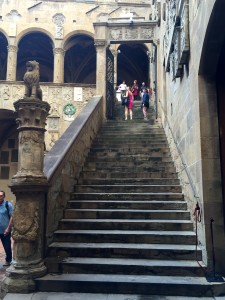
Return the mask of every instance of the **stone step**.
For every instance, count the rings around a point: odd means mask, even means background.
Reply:
[[[190,231],[155,231],[125,230],[56,230],[54,233],[54,242],[70,242],[85,243],[86,241],[98,243],[102,242],[105,243],[140,243],[161,244],[185,244],[190,245],[195,243],[196,238],[194,232]]]
[[[148,161],[136,160],[138,161],[130,160],[122,160],[118,159],[120,160],[108,161],[92,161],[88,160],[85,164],[84,169],[88,168],[93,169],[91,168],[98,169],[106,169],[110,168],[114,169],[118,167],[119,168],[145,168],[151,168],[149,167],[164,169],[169,168],[173,170],[175,170],[174,165],[172,161],[166,162],[150,160]]]
[[[78,180],[78,184],[84,184],[88,185],[95,184],[103,184],[107,185],[111,184],[122,184],[120,185],[127,184],[146,184],[161,185],[159,184],[165,185],[169,184],[174,185],[178,185],[180,182],[180,180],[175,178],[122,178],[124,179],[118,178],[92,178],[88,179],[83,178],[79,178]]]
[[[99,147],[93,147],[90,149],[90,153],[100,154],[103,153],[112,153],[115,155],[128,154],[126,155],[132,154],[136,155],[137,153],[141,155],[142,154],[155,155],[157,154],[161,156],[166,155],[170,155],[170,150],[168,146],[167,147],[163,147],[155,146],[152,145],[148,147],[139,147],[136,145],[132,147],[123,145],[122,147],[120,144],[120,147],[109,146]]]
[[[74,218],[81,219],[118,219],[159,219],[166,220],[164,219],[171,220],[190,220],[190,213],[186,210],[143,210],[137,209],[133,210],[129,209],[66,209],[64,212],[64,218],[68,218],[70,219]]]
[[[196,296],[212,297],[214,293],[211,284],[203,277],[177,276],[127,275],[109,274],[49,274],[41,278],[35,279],[37,290],[43,292],[47,291],[49,292],[53,291],[62,292],[66,290],[70,292],[78,292],[124,294],[138,294],[149,295],[166,295],[168,296],[173,295],[184,296],[188,295],[198,297]]]
[[[171,162],[172,158],[169,152],[163,154],[156,152],[154,152],[154,156],[152,156],[152,153],[133,153],[129,154],[123,153],[116,151],[111,152],[105,151],[102,151],[98,153],[98,152],[92,153],[94,152],[89,153],[88,157],[88,161],[93,161],[91,160],[98,161],[119,161],[117,160],[124,161],[141,161],[145,162],[146,161],[150,161],[150,160],[154,162],[158,161],[159,162]]]
[[[127,142],[132,144],[134,143],[141,144],[146,143],[151,144],[155,144],[160,143],[158,144],[165,143],[167,146],[167,140],[165,136],[161,136],[151,137],[152,136],[147,137],[142,134],[143,135],[135,135],[131,137],[129,134],[125,135],[119,135],[118,133],[118,136],[112,135],[113,136],[108,135],[96,137],[94,142],[97,143],[112,144],[118,143],[123,144]]]
[[[160,147],[160,148],[164,147],[168,147],[168,145],[167,141],[159,141],[155,140],[149,141],[151,140],[145,141],[133,141],[133,139],[127,140],[124,139],[123,141],[103,140],[97,141],[99,140],[94,140],[93,144],[92,145],[93,148],[107,147],[110,148],[110,146],[115,148],[117,147],[121,148],[121,147],[126,149],[130,147],[138,149],[139,148],[145,147],[152,148]]]
[[[122,154],[113,152],[106,152],[101,154],[93,153],[89,154],[88,159],[87,161],[91,163],[98,161],[100,163],[104,162],[105,163],[111,163],[116,162],[127,163],[132,162],[136,163],[140,162],[145,163],[172,163],[172,159],[169,155],[167,156],[158,156],[152,157],[151,154],[135,154],[127,155],[123,153]]]
[[[143,275],[157,275],[162,274],[162,276],[191,276],[195,277],[204,275],[205,266],[202,261],[200,264],[202,265],[203,269],[199,267],[198,261],[178,260],[180,261],[172,260],[159,260],[137,259],[106,258],[95,258],[71,257],[59,259],[54,257],[50,257],[45,260],[47,268],[49,273],[90,274],[110,274]]]
[[[176,171],[175,167],[172,165],[167,165],[169,166],[163,165],[161,165],[147,166],[147,164],[143,164],[143,166],[136,166],[133,164],[127,164],[127,166],[116,166],[118,165],[112,166],[107,166],[107,164],[105,164],[105,165],[101,163],[96,165],[91,166],[88,164],[86,164],[83,168],[83,170],[84,172],[89,171],[99,171],[108,173],[115,172],[115,171],[118,172],[117,175],[121,172],[125,172],[129,174],[130,175],[129,173],[137,173],[139,174],[143,172],[164,172],[175,173]]]
[[[82,171],[80,175],[80,178],[85,179],[83,178],[90,179],[95,178],[114,179],[119,179],[119,180],[127,178],[132,179],[130,178],[137,179],[144,178],[148,179],[159,178],[168,178],[177,179],[177,173],[175,172],[156,172],[158,171],[152,172],[127,172],[123,172],[111,171],[110,173],[106,171],[91,171],[85,170],[87,171]]]
[[[69,201],[68,204],[68,208],[97,209],[113,209],[117,208],[118,209],[122,208],[131,209],[152,209],[150,210],[156,209],[173,210],[177,209],[179,210],[183,210],[187,209],[187,203],[183,201],[147,201],[149,200],[143,201],[138,200],[132,201],[127,201],[129,200],[123,201],[119,200],[115,201],[115,200],[111,201],[107,200],[99,200],[91,201],[86,200],[78,201],[80,200],[77,200],[73,201]]]
[[[137,259],[137,257],[144,259],[156,259],[169,260],[173,259],[180,260],[194,260],[197,258],[200,262],[202,258],[202,253],[199,247],[194,246],[196,245],[176,244],[148,244],[106,243],[93,243],[87,242],[83,243],[59,242],[54,242],[49,245],[48,251],[48,257],[79,257],[122,258],[130,258]]]
[[[168,200],[172,201],[175,200],[183,200],[184,198],[182,193],[168,193],[170,192],[164,193],[160,192],[156,193],[111,193],[102,192],[96,193],[79,193],[73,192],[71,195],[71,200],[116,200],[120,199],[121,200],[150,200],[163,200],[161,201]]]
[[[175,231],[184,230],[186,231],[193,230],[193,223],[189,220],[156,220],[158,219],[150,220],[141,220],[135,219],[137,220],[121,219],[61,219],[59,225],[59,229],[73,229],[90,230],[88,229],[97,230],[110,230],[108,229],[117,230],[160,230]]]
[[[148,192],[146,193],[157,192],[168,192],[173,193],[173,192],[177,193],[181,193],[182,192],[181,187],[180,185],[142,185],[144,184],[128,185],[123,184],[118,185],[114,184],[115,185],[76,185],[74,191],[78,193],[82,193],[87,192],[85,193],[95,192],[93,193],[101,192],[108,193],[106,192],[114,193],[118,193],[122,192],[123,193],[132,192],[136,193],[138,192],[143,193]]]

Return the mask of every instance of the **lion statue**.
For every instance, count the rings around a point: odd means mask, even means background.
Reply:
[[[39,64],[38,62],[34,60],[35,61],[28,61],[26,64],[26,68],[27,70],[25,74],[24,75],[25,91],[25,97],[29,97],[38,99],[42,100],[42,91],[39,84]]]

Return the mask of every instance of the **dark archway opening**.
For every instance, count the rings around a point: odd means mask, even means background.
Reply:
[[[225,38],[224,41],[222,49],[220,55],[216,77],[217,92],[218,100],[218,105],[219,125],[220,143],[221,163],[222,180],[223,196],[224,200],[225,198],[225,116],[225,65]],[[224,201],[224,212],[225,210],[225,199]]]
[[[117,65],[117,85],[119,85],[124,79],[128,85],[132,85],[134,80],[136,79],[140,87],[141,86],[141,82],[145,82],[149,87],[150,78],[149,77],[149,62],[147,54],[148,50],[145,45],[141,44],[123,44],[118,48]]]
[[[65,56],[64,71],[64,83],[75,83],[92,84],[96,84],[96,52],[94,44],[94,40],[90,37],[85,35],[78,35],[70,38],[64,47],[66,52]]]
[[[8,53],[7,49],[8,43],[6,38],[1,32],[0,34],[0,80],[6,80],[7,66],[7,59]]]
[[[16,79],[21,82],[26,71],[26,62],[30,60],[35,60],[39,62],[40,70],[40,82],[53,82],[53,69],[54,63],[53,48],[52,43],[49,37],[42,33],[38,32],[34,32],[28,34],[21,39],[18,46],[19,50],[18,49],[17,70],[17,74]]]

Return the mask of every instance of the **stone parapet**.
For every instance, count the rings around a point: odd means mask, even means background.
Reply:
[[[67,202],[70,198],[70,194],[74,189],[74,187],[81,171],[90,149],[91,145],[103,122],[103,98],[99,96],[96,96],[92,98],[77,118],[73,121],[68,129],[64,133],[51,150],[46,156],[44,162],[44,171],[48,179],[50,186],[47,198],[46,232],[46,247],[49,245],[53,237],[53,233],[57,228],[59,220],[63,217],[63,210],[66,206]]]

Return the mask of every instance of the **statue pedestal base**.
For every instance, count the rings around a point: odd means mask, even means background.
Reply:
[[[2,287],[3,294],[10,293],[29,293],[34,292],[36,288],[34,280],[36,278],[44,276],[47,272],[47,268],[44,266],[43,262],[41,262],[37,264],[32,264],[22,265],[24,266],[11,265],[6,271],[5,277],[3,278],[2,283]]]

